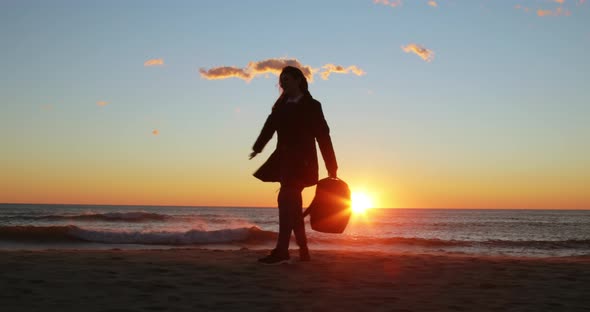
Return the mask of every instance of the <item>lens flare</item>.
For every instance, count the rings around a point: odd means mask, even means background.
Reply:
[[[371,198],[364,193],[360,192],[353,192],[351,195],[351,208],[353,213],[357,214],[361,214],[365,213],[367,209],[373,208],[373,204]]]

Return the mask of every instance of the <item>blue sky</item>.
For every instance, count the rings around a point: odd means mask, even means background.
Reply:
[[[369,193],[383,207],[588,207],[590,200],[583,188],[590,180],[590,103],[585,86],[589,82],[590,64],[586,56],[590,46],[590,4],[580,0],[474,1],[438,0],[435,8],[426,1],[404,1],[394,8],[383,1],[349,1],[3,1],[0,5],[0,33],[3,42],[0,92],[3,154],[3,185],[13,185],[0,196],[0,201],[40,201],[214,205],[273,206],[276,186],[258,182],[250,175],[272,151],[273,142],[252,162],[246,157],[279,91],[275,74],[262,74],[248,81],[236,78],[208,81],[198,71],[224,66],[246,69],[250,62],[294,58],[303,65],[318,69],[327,64],[360,67],[365,75],[332,73],[327,81],[316,74],[309,90],[322,104],[329,123],[340,166],[340,176],[354,187]],[[412,43],[435,52],[430,63],[401,47]],[[143,66],[149,59],[163,59],[163,66]],[[55,184],[49,195],[43,186]],[[554,16],[541,16],[541,12],[553,12]],[[117,187],[104,185],[117,180]]]

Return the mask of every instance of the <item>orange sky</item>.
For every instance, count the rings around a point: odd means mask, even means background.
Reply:
[[[501,208],[590,209],[590,100],[587,90],[590,63],[583,55],[590,50],[590,4],[586,1],[463,1],[459,6],[452,1],[303,1],[299,2],[273,2],[272,8],[259,2],[190,1],[167,3],[157,7],[135,5],[129,2],[72,2],[66,7],[47,1],[13,1],[0,10],[3,37],[0,103],[0,203],[56,203],[215,206],[276,206],[278,184],[262,183],[251,176],[275,148],[275,137],[255,159],[247,160],[253,144],[279,93],[277,74],[284,65],[300,66],[308,79],[310,92],[321,104],[330,128],[341,176],[354,191],[367,193],[378,208]],[[293,16],[307,17],[295,27],[285,27],[284,14],[273,14],[287,11]],[[314,189],[305,190],[305,202],[309,203]],[[320,178],[327,175],[320,157]]]

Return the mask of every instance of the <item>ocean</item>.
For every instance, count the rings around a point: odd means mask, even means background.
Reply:
[[[158,248],[267,249],[273,248],[278,234],[278,210],[270,208],[123,206],[0,204],[0,250],[76,249],[154,249]],[[312,231],[306,218],[306,227],[311,250],[342,250],[458,254],[476,254],[536,257],[571,256],[590,255],[590,210],[492,210],[414,209],[369,209],[363,214],[354,214],[344,234],[326,234]],[[298,248],[293,239],[291,248]]]

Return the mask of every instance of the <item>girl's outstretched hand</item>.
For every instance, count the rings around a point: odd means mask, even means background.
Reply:
[[[249,159],[250,159],[254,158],[258,153],[254,151],[251,153],[250,152]]]

